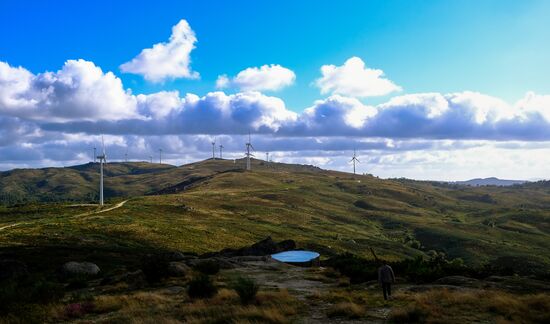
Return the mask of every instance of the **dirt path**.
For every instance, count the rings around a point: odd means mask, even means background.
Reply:
[[[73,216],[74,217],[80,217],[98,214],[107,212],[121,207],[129,201],[129,199],[118,203],[115,205],[104,209],[87,212]]]
[[[244,262],[242,267],[238,267],[227,272],[252,278],[257,282],[260,282],[263,287],[275,289],[285,289],[303,303],[308,308],[304,318],[301,319],[300,323],[339,323],[343,324],[356,323],[363,323],[367,321],[370,323],[385,323],[391,309],[386,307],[381,307],[369,308],[367,313],[368,319],[355,320],[342,318],[328,318],[327,311],[334,305],[329,302],[323,301],[315,296],[338,288],[339,283],[337,278],[328,278],[323,275],[324,268],[307,268],[297,267],[274,261],[263,262],[259,261],[257,262]]]
[[[130,199],[117,203],[117,204],[110,207],[104,209],[87,212],[79,214],[72,216],[68,216],[73,218],[94,215],[104,213],[124,206],[129,200]],[[21,225],[32,224],[32,222],[19,222],[0,227],[0,231],[15,227]],[[69,207],[81,207],[96,206],[98,205],[88,204],[79,204],[77,205],[69,205]]]

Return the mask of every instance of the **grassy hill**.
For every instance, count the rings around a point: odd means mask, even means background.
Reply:
[[[499,262],[511,267],[526,267],[535,272],[549,272],[550,253],[547,247],[550,240],[550,196],[548,189],[535,187],[461,187],[409,180],[383,180],[375,177],[323,170],[314,167],[254,161],[252,172],[244,172],[242,161],[207,160],[179,167],[145,163],[115,163],[107,165],[106,194],[113,202],[132,197],[123,207],[99,214],[76,216],[94,210],[93,206],[69,205],[65,203],[33,204],[0,207],[0,228],[20,224],[0,231],[0,244],[4,251],[17,249],[22,253],[52,248],[47,252],[70,256],[69,250],[89,257],[108,267],[113,258],[98,255],[100,251],[125,255],[119,261],[133,258],[127,254],[155,249],[191,251],[201,253],[250,244],[269,235],[277,240],[294,239],[302,247],[318,250],[326,256],[347,251],[370,258],[369,247],[374,247],[383,258],[394,260],[426,254],[430,250],[442,251],[452,258],[461,258],[469,265],[480,265],[490,262]],[[28,194],[31,201],[92,201],[97,187],[97,165],[88,164],[67,168],[8,171],[0,176],[2,192]]]

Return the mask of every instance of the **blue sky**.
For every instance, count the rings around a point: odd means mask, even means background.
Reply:
[[[123,86],[112,99],[139,103],[121,104],[120,109],[104,120],[90,122],[95,117],[74,112],[103,108],[101,103],[88,105],[90,98],[67,101],[66,105],[52,106],[51,98],[33,108],[10,105],[8,99],[0,103],[0,117],[16,131],[0,131],[5,143],[13,143],[12,138],[20,138],[17,151],[6,144],[0,147],[7,157],[0,168],[23,166],[63,165],[74,162],[84,162],[85,153],[74,149],[71,156],[48,159],[32,151],[64,140],[69,146],[83,140],[86,135],[96,138],[100,129],[112,136],[112,145],[131,146],[143,139],[143,156],[163,136],[179,138],[180,144],[174,144],[173,163],[183,163],[200,157],[201,140],[209,142],[208,136],[227,136],[227,141],[235,141],[235,156],[241,153],[235,137],[247,130],[208,126],[190,133],[188,123],[199,123],[213,113],[205,108],[192,115],[189,100],[177,107],[157,107],[136,96],[178,91],[180,99],[189,93],[202,98],[198,106],[209,107],[208,94],[223,90],[227,96],[236,95],[234,116],[258,114],[257,120],[246,125],[273,151],[279,151],[281,160],[318,164],[332,169],[346,169],[350,147],[365,147],[360,151],[368,162],[362,167],[364,172],[377,170],[380,175],[425,178],[449,177],[444,170],[451,165],[465,169],[450,178],[499,175],[503,177],[545,178],[542,168],[532,166],[533,173],[516,170],[507,172],[509,165],[487,166],[482,173],[468,172],[468,163],[455,166],[458,156],[480,155],[470,150],[478,149],[487,154],[504,148],[512,161],[517,154],[538,156],[549,138],[546,124],[536,124],[535,113],[546,117],[550,80],[550,2],[546,1],[279,1],[275,2],[259,1],[17,1],[3,0],[0,4],[0,62],[6,62],[5,80],[16,78],[16,68],[21,67],[38,79],[47,71],[56,72],[64,68],[68,60],[83,60],[94,64],[68,67],[77,73],[97,67],[104,73],[111,71]],[[156,44],[168,42],[172,28],[184,19],[197,40],[184,66],[201,77],[165,77],[152,82],[142,73],[124,71],[120,67]],[[355,56],[369,69],[384,70],[382,78],[393,85],[392,89],[371,94],[372,86],[352,91],[334,83],[345,77],[338,68]],[[292,75],[277,86],[245,88],[235,76],[242,70],[276,64]],[[301,152],[299,143],[321,141],[329,146],[351,136],[355,142],[339,150],[317,147]],[[321,66],[334,66],[339,74],[321,84]],[[452,114],[435,122],[433,116],[440,115],[442,100],[447,102]],[[184,143],[197,149],[176,157],[176,148]],[[23,94],[9,89],[3,93],[36,100],[36,92]],[[168,117],[158,111],[187,109],[188,114]],[[223,88],[215,86],[220,75],[226,75],[231,84]],[[297,141],[292,150],[279,144],[282,137]],[[459,110],[474,118],[474,123],[460,123],[464,114],[453,115]],[[154,125],[135,124],[141,118],[153,119]],[[370,142],[385,143],[385,149],[372,149]],[[315,116],[331,120],[311,126]],[[120,98],[128,88],[136,98]],[[401,97],[428,93],[435,95],[410,98]],[[273,101],[270,97],[283,101],[283,110]],[[251,89],[263,97],[245,95]],[[22,143],[29,146],[28,152],[20,152]],[[100,89],[118,87],[115,81]],[[314,113],[306,115],[304,109],[314,107]],[[440,162],[437,167],[431,164],[432,158]],[[360,125],[352,123],[357,118],[363,121]],[[42,134],[29,131],[35,126]],[[3,83],[0,75],[0,96]],[[425,149],[410,149],[419,145]],[[337,127],[343,117],[344,125]],[[391,113],[384,110],[389,104]]]

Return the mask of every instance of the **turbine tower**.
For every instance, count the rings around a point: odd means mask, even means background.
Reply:
[[[222,151],[224,147],[221,143],[220,141],[219,150],[219,155],[220,159],[223,159],[222,155]]]
[[[216,145],[215,139],[212,143],[211,141],[212,147],[212,159],[215,160],[215,143]]]
[[[153,158],[150,154],[149,159],[150,157],[150,162],[152,165],[153,161]]]
[[[360,163],[360,162],[356,157],[356,151],[354,148],[354,153],[352,158],[350,162],[354,163],[353,164],[353,172],[355,176],[356,173],[356,162]]]
[[[162,164],[162,149],[159,149],[159,164]]]
[[[247,157],[246,166],[246,170],[251,170],[251,164],[250,157],[254,155],[250,152],[251,149],[254,150],[254,148],[251,143],[250,132],[249,133],[248,141],[246,144],[246,159]]]
[[[94,147],[93,150],[94,151],[93,156],[93,162],[96,163],[96,158],[97,157],[96,153],[97,155],[96,151],[96,147]]]
[[[128,146],[125,153],[125,162],[128,162]]]
[[[269,162],[269,152],[264,153],[266,154],[266,162]]]
[[[97,159],[99,159],[100,165],[100,195],[99,202],[100,206],[104,206],[104,170],[103,172],[104,165],[107,161],[106,162],[106,157],[104,141],[103,136],[102,137],[102,155],[97,156]]]

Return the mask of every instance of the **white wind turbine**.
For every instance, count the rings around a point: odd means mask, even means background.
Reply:
[[[211,142],[212,146],[212,159],[215,160],[215,144],[216,146],[215,138],[213,142]]]
[[[106,157],[105,148],[103,136],[102,137],[102,154],[96,157],[99,159],[100,165],[100,198],[99,202],[100,206],[104,206],[104,169],[103,171],[104,166],[107,162]]]
[[[221,144],[221,140],[220,142],[219,149],[219,153],[220,159],[223,159],[222,154],[223,148],[225,147]]]
[[[249,133],[248,141],[246,144],[246,157],[247,159],[246,170],[251,170],[251,164],[250,157],[253,156],[255,156],[251,153],[251,149],[254,150],[254,148],[251,143],[250,132]]]
[[[352,158],[350,162],[353,162],[353,173],[356,174],[356,162],[360,163],[360,162],[356,157],[356,151],[354,148],[354,153]]]

